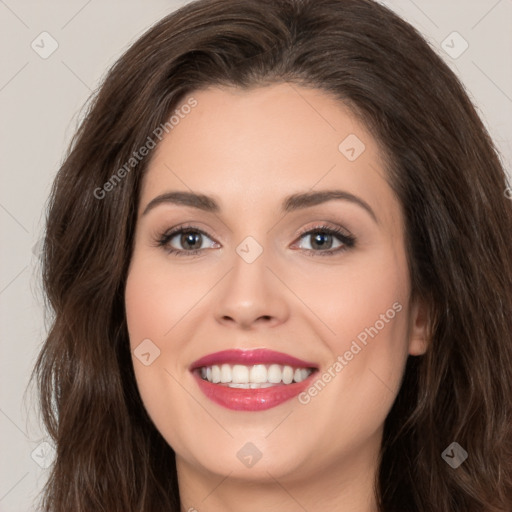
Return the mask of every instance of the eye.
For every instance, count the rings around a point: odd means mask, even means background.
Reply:
[[[157,241],[157,245],[165,248],[169,254],[183,255],[188,256],[195,255],[199,253],[204,249],[203,242],[205,242],[205,238],[211,240],[205,232],[194,226],[182,226],[160,236]],[[212,241],[213,242],[209,244],[205,247],[214,247],[216,243]],[[175,245],[182,246],[177,248],[176,249]]]
[[[205,248],[214,248],[219,246],[204,231],[197,227],[193,226],[181,226],[159,236],[156,241],[156,245],[164,248],[168,254],[173,254],[179,256],[192,256],[197,255],[202,252]],[[309,248],[302,248],[309,254],[325,256],[332,255],[339,253],[353,247],[356,240],[354,236],[344,233],[340,228],[334,228],[323,225],[319,225],[305,232],[300,235],[300,240],[306,240],[310,238]],[[209,244],[203,245],[206,240],[210,240]]]
[[[316,255],[330,255],[344,251],[354,246],[356,240],[354,236],[346,234],[340,228],[331,228],[327,226],[321,225],[302,233],[299,240],[305,240],[310,239],[309,248],[304,249],[309,253],[313,253]],[[336,240],[338,241],[338,245],[336,246]]]

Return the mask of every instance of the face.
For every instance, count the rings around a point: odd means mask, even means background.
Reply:
[[[425,324],[421,306],[411,301],[401,206],[387,182],[378,144],[346,107],[323,92],[285,83],[254,89],[210,88],[191,94],[198,104],[181,117],[154,151],[141,191],[134,247],[125,293],[127,320],[136,379],[145,406],[156,427],[176,452],[178,468],[214,475],[227,474],[248,480],[267,479],[269,473],[282,482],[313,477],[333,467],[350,469],[354,474],[373,465],[380,446],[383,423],[397,394],[408,354],[417,355],[425,351]],[[192,193],[209,197],[194,200]]]

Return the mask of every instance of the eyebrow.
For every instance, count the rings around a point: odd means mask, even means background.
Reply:
[[[310,207],[333,200],[342,200],[351,202],[361,207],[369,213],[373,220],[378,223],[375,213],[368,203],[359,197],[345,191],[339,190],[324,190],[319,191],[293,194],[285,198],[282,205],[282,212],[287,213]],[[191,207],[204,211],[214,213],[219,213],[221,209],[219,205],[214,198],[206,195],[183,191],[170,191],[156,197],[149,202],[141,215],[146,215],[149,211],[162,204],[173,204]]]

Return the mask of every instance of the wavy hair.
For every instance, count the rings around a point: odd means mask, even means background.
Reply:
[[[149,158],[137,164],[101,198],[98,192],[189,94],[209,86],[226,85],[247,88],[286,82],[315,88],[334,96],[365,124],[378,142],[385,157],[387,180],[399,199],[405,219],[408,262],[413,295],[427,300],[431,313],[429,349],[423,356],[409,357],[401,388],[386,421],[375,489],[380,512],[511,512],[512,504],[512,203],[506,196],[507,178],[495,146],[457,77],[415,29],[381,4],[370,0],[200,0],[188,4],[156,23],[126,51],[110,70],[91,102],[54,181],[48,204],[43,255],[43,285],[52,323],[32,375],[38,383],[43,421],[56,446],[56,458],[41,499],[46,512],[140,512],[180,510],[174,452],[154,426],[144,408],[135,382],[124,309],[124,288],[131,255],[141,181]],[[468,452],[468,458],[456,470],[445,462],[440,454],[455,440]]]

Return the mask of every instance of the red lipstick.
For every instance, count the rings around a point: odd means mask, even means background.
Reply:
[[[205,356],[191,364],[190,369],[201,391],[211,400],[219,405],[233,410],[246,411],[256,411],[265,410],[276,406],[295,397],[310,385],[318,368],[318,364],[293,357],[287,354],[266,349],[259,349],[245,350],[233,349],[218,352]],[[300,382],[294,382],[287,384],[282,382],[271,386],[254,389],[248,389],[231,387],[227,384],[209,382],[201,376],[201,368],[210,367],[214,365],[220,366],[224,364],[251,366],[260,364],[267,365],[274,364],[284,366],[290,366],[294,369],[307,369],[311,371],[310,375]]]

